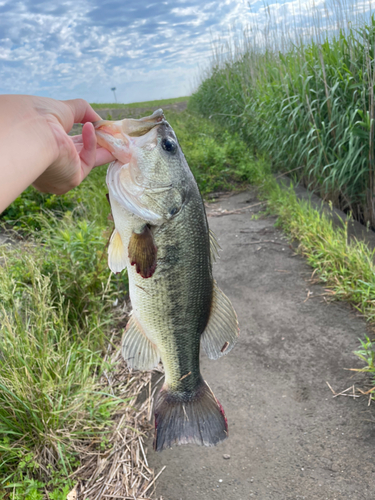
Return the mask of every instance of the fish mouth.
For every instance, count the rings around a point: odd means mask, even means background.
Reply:
[[[154,127],[166,121],[162,109],[157,109],[152,115],[138,119],[127,118],[122,120],[113,121],[109,120],[101,120],[93,122],[96,132],[100,131],[108,134],[114,137],[124,134],[131,137],[138,137],[144,135]]]
[[[105,120],[101,120],[93,123],[99,145],[110,151],[115,157],[121,161],[125,162],[129,161],[128,155],[125,154],[125,151],[129,151],[130,146],[133,144],[139,147],[144,147],[148,144],[149,148],[157,144],[151,138],[154,134],[148,134],[152,129],[166,122],[162,109],[158,109],[152,115],[138,119],[126,119],[115,121]],[[135,139],[147,135],[148,135],[148,140]]]

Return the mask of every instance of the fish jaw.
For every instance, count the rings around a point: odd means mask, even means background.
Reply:
[[[145,194],[147,190],[147,183],[140,168],[139,168],[136,148],[129,149],[130,162],[123,164],[121,160],[116,161],[111,163],[107,172],[106,181],[111,198],[115,199],[117,203],[133,215],[147,223],[157,226],[164,222],[164,216],[149,207],[145,198]],[[114,217],[115,223],[116,226],[116,217]]]
[[[163,116],[161,111],[153,120],[149,117],[142,121],[128,119],[117,121],[102,120],[94,123],[98,143],[111,152],[117,161],[112,162],[107,173],[107,183],[109,191],[114,199],[127,210],[137,217],[151,224],[159,225],[163,218],[148,208],[141,200],[147,184],[139,166],[141,150],[150,151],[157,146],[157,128]],[[142,135],[129,136],[126,132],[138,133],[148,131]]]
[[[144,133],[133,136],[126,134],[129,129],[129,124],[123,123],[130,121],[127,119],[119,121],[114,121],[102,120],[94,123],[95,131],[99,145],[110,151],[117,160],[124,164],[129,163],[133,157],[137,157],[137,151],[142,150],[149,151],[155,148],[158,142],[157,137],[157,129],[161,122],[145,122],[142,129]]]
[[[131,156],[130,151],[132,145],[138,142],[138,147],[144,147],[145,141],[134,141],[132,138],[144,136],[153,128],[165,122],[163,111],[159,109],[150,116],[144,117],[140,119],[126,119],[115,121],[105,120],[101,120],[93,123],[99,145],[109,150],[116,158],[124,163],[129,163]],[[150,142],[149,137],[146,141]]]
[[[130,162],[132,155],[132,138],[124,133],[120,121],[111,122],[113,121],[102,120],[94,123],[95,131],[98,144],[112,153],[115,158],[123,164],[126,164]]]
[[[102,120],[92,123],[96,129],[105,126],[114,126],[114,128],[120,130],[125,134],[132,137],[138,137],[144,135],[155,126],[165,121],[165,118],[162,109],[157,109],[152,115],[138,119],[127,118],[122,120],[115,121],[107,120]]]

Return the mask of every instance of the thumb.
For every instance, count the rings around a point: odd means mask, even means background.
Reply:
[[[81,162],[82,180],[86,177],[95,165],[96,157],[96,149],[97,141],[94,126],[90,123],[85,123],[82,129],[82,135],[83,147],[80,152],[79,155]]]

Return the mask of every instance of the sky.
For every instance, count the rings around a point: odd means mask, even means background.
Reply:
[[[127,103],[191,95],[205,69],[210,63],[213,40],[220,38],[222,42],[241,32],[248,23],[255,23],[267,33],[270,13],[273,25],[295,29],[296,21],[292,14],[298,12],[298,24],[304,30],[309,24],[309,2],[314,2],[315,7],[320,10],[324,18],[329,1],[333,10],[340,14],[343,5],[353,3],[359,8],[375,0],[271,0],[266,8],[263,0],[32,0],[0,0],[0,93],[34,94],[61,99],[81,97],[91,102],[114,102],[114,95],[110,88],[116,87],[117,102]]]
[[[116,87],[117,102],[133,102],[189,95],[196,85],[199,72],[208,62],[211,51],[211,41],[224,33],[247,14],[248,4],[246,0],[207,1],[201,0],[114,0],[0,0],[0,93],[19,93],[40,95],[61,99],[82,97],[91,102],[115,102],[111,88]]]

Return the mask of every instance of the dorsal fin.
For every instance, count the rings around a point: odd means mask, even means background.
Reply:
[[[207,355],[211,359],[217,359],[223,355],[227,354],[233,347],[239,335],[239,327],[236,314],[230,301],[214,281],[213,293],[211,309],[209,319],[206,327],[201,337],[202,345]]]

